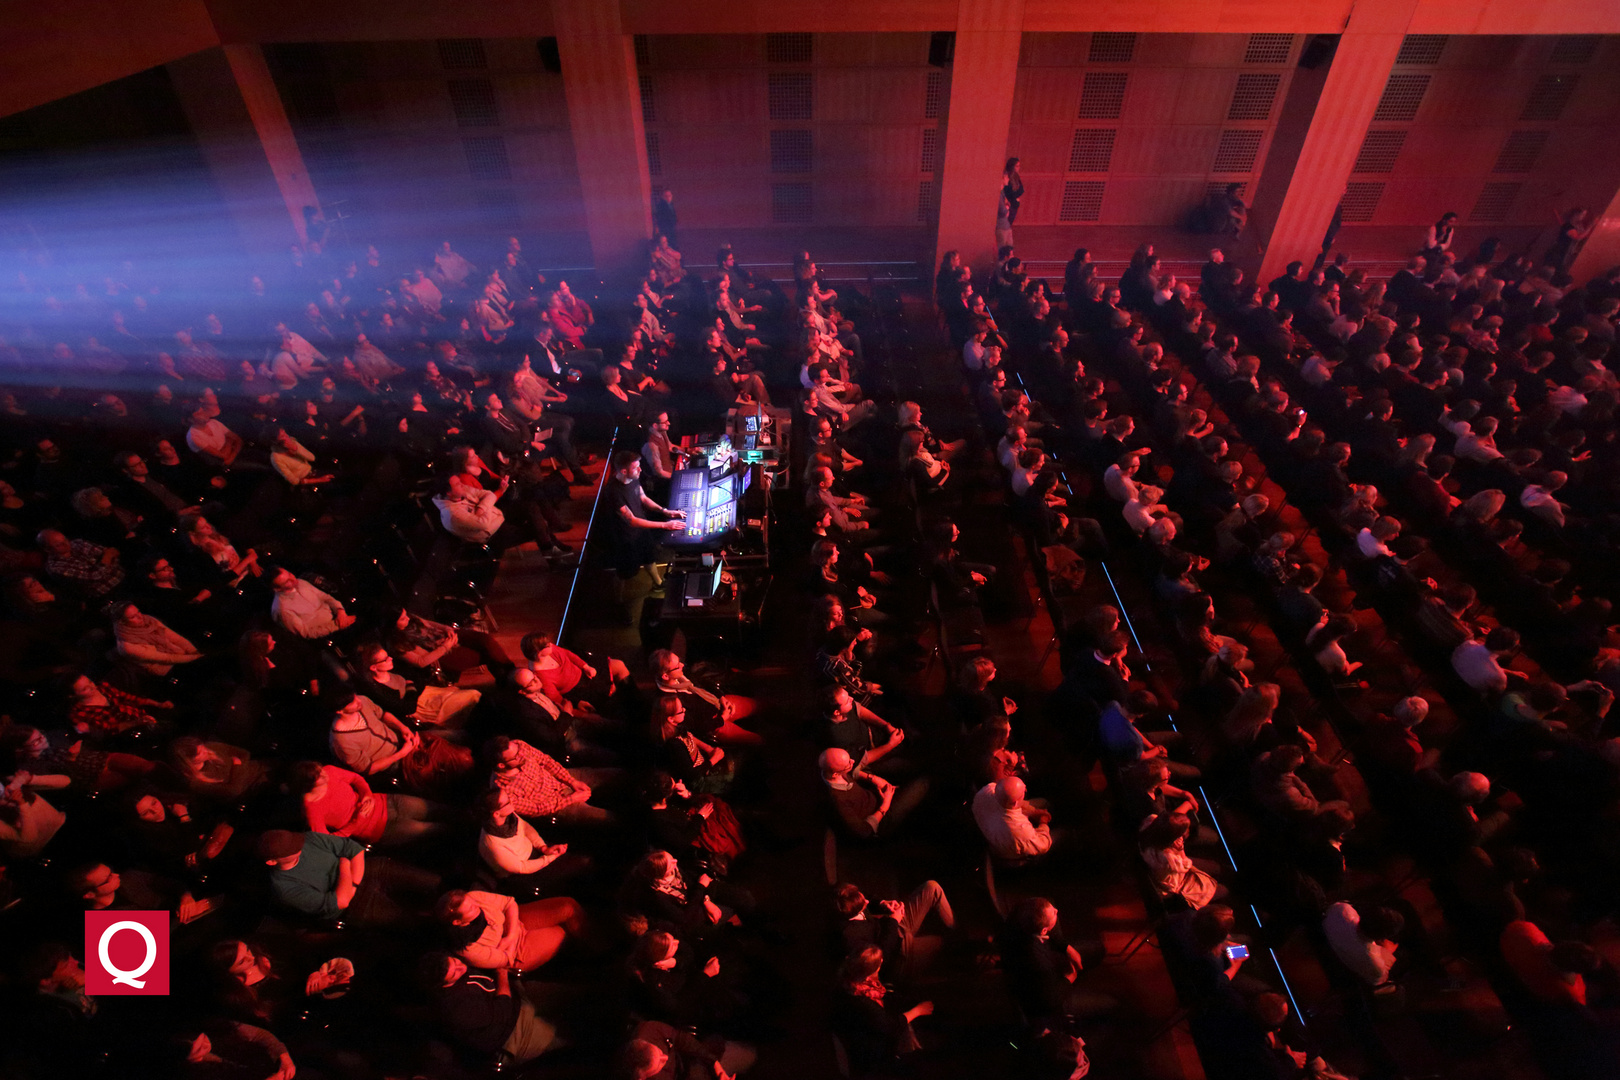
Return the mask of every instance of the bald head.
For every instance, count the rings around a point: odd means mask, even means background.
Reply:
[[[1475,772],[1463,772],[1455,775],[1451,782],[1454,793],[1466,804],[1472,806],[1481,804],[1489,795],[1491,783],[1488,777],[1483,774]]]
[[[820,756],[818,762],[823,779],[829,779],[846,774],[853,768],[853,760],[848,752],[840,748],[835,747],[825,750]]]
[[[1394,717],[1408,727],[1412,727],[1422,722],[1428,716],[1429,704],[1423,697],[1414,695],[1403,699],[1397,703],[1394,709]]]
[[[999,782],[996,789],[997,799],[1004,808],[1011,809],[1021,805],[1027,795],[1027,788],[1025,783],[1022,779],[1015,776],[1010,776]]]

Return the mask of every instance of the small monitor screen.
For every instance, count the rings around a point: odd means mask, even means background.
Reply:
[[[760,429],[761,418],[757,413],[745,416],[745,430],[750,433],[757,433]]]

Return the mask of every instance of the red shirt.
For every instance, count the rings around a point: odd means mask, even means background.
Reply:
[[[318,802],[304,801],[305,814],[311,831],[349,837],[365,843],[374,843],[382,837],[387,821],[386,797],[372,791],[363,776],[351,771],[334,765],[325,765],[322,772],[327,784],[327,794]],[[360,817],[362,799],[373,807],[367,816]]]
[[[555,644],[548,655],[559,666],[544,670],[534,670],[540,680],[548,697],[561,706],[565,695],[573,691],[585,677],[585,663],[579,656]]]
[[[1498,943],[1504,960],[1527,989],[1540,1000],[1551,1003],[1586,1004],[1584,979],[1577,974],[1571,982],[1551,964],[1550,956],[1552,944],[1538,925],[1523,919],[1510,923],[1503,932]]]

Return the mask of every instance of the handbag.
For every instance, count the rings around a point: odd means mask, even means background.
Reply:
[[[1084,559],[1065,545],[1050,545],[1041,549],[1053,594],[1069,594],[1078,593],[1084,584],[1086,573],[1086,564]]]

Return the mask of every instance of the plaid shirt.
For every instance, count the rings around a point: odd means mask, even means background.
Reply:
[[[155,718],[141,708],[138,703],[141,699],[125,692],[106,682],[95,684],[107,701],[105,707],[77,702],[70,706],[68,717],[70,723],[77,729],[116,733],[131,727],[155,723]]]
[[[70,554],[65,557],[47,556],[45,569],[53,576],[76,583],[83,592],[91,597],[102,597],[114,589],[124,580],[124,571],[119,561],[106,564],[100,562],[107,548],[85,540],[70,540]]]
[[[517,813],[525,817],[548,816],[560,810],[578,785],[563,767],[551,757],[522,740],[513,740],[512,745],[519,750],[519,768],[504,772],[496,771],[493,784],[507,791]]]

